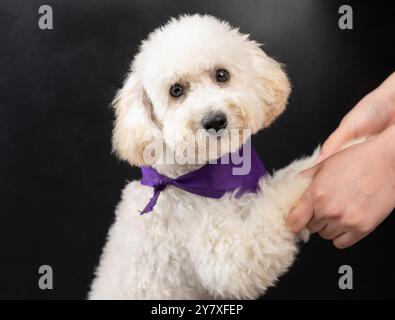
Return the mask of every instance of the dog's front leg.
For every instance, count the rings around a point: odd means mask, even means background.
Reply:
[[[261,191],[248,205],[247,215],[229,214],[227,220],[213,228],[207,226],[203,238],[198,236],[190,242],[195,244],[191,255],[194,261],[195,268],[203,285],[214,297],[221,298],[253,299],[263,294],[267,288],[273,285],[276,281],[291,265],[296,255],[298,238],[290,232],[285,224],[285,218],[309,184],[309,180],[301,176],[298,172],[311,166],[317,153],[312,157],[297,161],[276,173],[273,177],[265,177],[260,181]],[[216,223],[213,216],[212,224]]]

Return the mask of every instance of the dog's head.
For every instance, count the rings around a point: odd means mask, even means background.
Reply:
[[[164,26],[157,29],[142,43],[139,53],[134,58],[129,75],[114,101],[116,117],[113,135],[114,149],[121,158],[135,165],[147,165],[144,152],[147,146],[159,141],[176,155],[185,155],[186,150],[193,145],[194,152],[211,160],[229,152],[236,151],[250,135],[269,125],[285,108],[290,91],[290,84],[280,64],[265,54],[257,43],[228,24],[210,16],[192,15],[173,19]],[[209,141],[214,142],[221,141],[220,148],[209,148]]]

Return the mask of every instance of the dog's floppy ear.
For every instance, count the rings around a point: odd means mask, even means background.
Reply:
[[[113,133],[113,148],[118,157],[129,162],[130,164],[139,166],[148,164],[144,161],[143,152],[146,146],[156,138],[161,137],[161,131],[155,123],[153,116],[153,111],[151,103],[145,91],[141,82],[132,71],[128,76],[122,88],[118,92],[113,102],[116,117],[115,119]]]
[[[272,58],[266,55],[258,45],[255,45],[253,52],[253,62],[258,78],[256,82],[258,94],[265,104],[265,115],[263,123],[263,127],[267,127],[284,111],[287,104],[288,98],[291,92],[291,85],[282,65]]]

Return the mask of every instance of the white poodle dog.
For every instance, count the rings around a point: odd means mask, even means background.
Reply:
[[[260,177],[257,192],[246,192],[238,196],[231,190],[219,198],[204,196],[183,190],[172,184],[163,188],[147,214],[140,214],[152,197],[156,189],[137,181],[130,182],[125,188],[116,211],[116,220],[111,228],[89,295],[89,299],[255,299],[264,293],[292,265],[298,250],[298,238],[287,229],[284,220],[309,183],[308,179],[301,177],[298,172],[313,165],[317,152],[312,156],[295,162],[271,176],[267,174]],[[144,41],[132,64],[130,73],[114,101],[116,117],[113,135],[114,148],[120,158],[134,165],[149,166],[165,177],[172,179],[201,168],[203,163],[166,163],[156,150],[153,162],[147,163],[146,147],[158,142],[177,159],[185,155],[185,147],[194,144],[194,157],[199,150],[198,161],[203,157],[209,160],[234,152],[248,141],[249,136],[270,125],[284,110],[291,90],[289,81],[281,65],[263,52],[259,44],[226,23],[210,16],[192,15],[174,19],[156,30]],[[226,129],[240,132],[249,129],[251,134],[211,134],[208,129]],[[206,141],[228,141],[212,152]],[[235,135],[241,140],[235,144]]]

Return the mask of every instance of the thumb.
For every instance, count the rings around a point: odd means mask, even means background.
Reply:
[[[321,162],[319,163],[318,163],[312,167],[311,167],[300,172],[300,175],[304,176],[302,177],[313,179],[317,174],[321,168],[322,164],[322,162]]]
[[[295,234],[299,234],[303,228],[307,225],[313,216],[313,212],[314,213],[310,197],[310,192],[308,188],[305,193],[304,193],[294,209],[289,213],[286,219],[286,223],[291,232]]]
[[[331,156],[340,150],[343,146],[345,144],[354,138],[355,134],[354,130],[350,129],[350,127],[342,122],[339,126],[328,138],[324,143],[322,147],[320,156],[317,158],[316,163],[320,162]]]
[[[287,216],[286,223],[291,231],[295,234],[299,234],[304,227],[306,226],[313,216],[314,212],[311,200],[310,187],[308,187],[296,205]],[[318,164],[299,173],[306,178],[313,179],[319,171],[322,165],[321,163]]]

